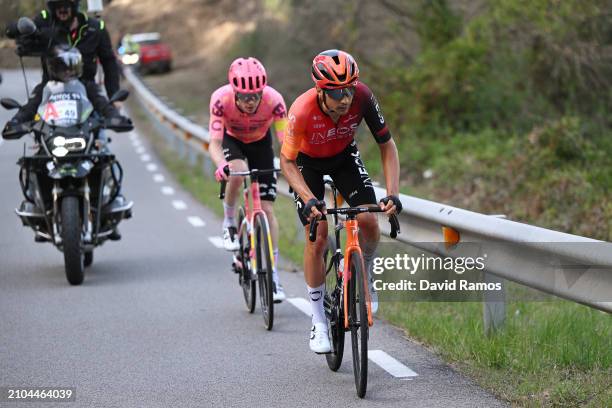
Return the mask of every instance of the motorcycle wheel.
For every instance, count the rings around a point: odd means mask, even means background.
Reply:
[[[63,198],[61,205],[61,214],[62,236],[66,278],[71,285],[79,285],[83,282],[84,276],[84,259],[81,247],[81,226],[79,202],[77,197],[68,196]]]

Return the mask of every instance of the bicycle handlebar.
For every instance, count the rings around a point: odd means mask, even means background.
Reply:
[[[228,177],[247,176],[257,176],[261,175],[281,172],[281,169],[265,169],[261,170],[257,169],[253,169],[246,171],[241,171],[237,172],[231,171],[224,171]],[[227,180],[221,180],[220,183],[220,188],[219,199],[224,199]]]
[[[333,208],[327,210],[327,214],[333,215],[334,214],[341,214],[349,216],[355,216],[360,213],[364,213],[369,212],[369,213],[384,212],[384,210],[379,207],[347,207],[343,208]],[[388,218],[391,226],[391,231],[390,236],[395,239],[400,232],[400,225],[396,214],[393,214]],[[310,223],[309,232],[309,240],[313,243],[316,239],[316,233],[319,219],[315,219]]]

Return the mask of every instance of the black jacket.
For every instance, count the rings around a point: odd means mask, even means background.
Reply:
[[[100,93],[100,90],[94,82],[90,81],[81,81],[85,86],[87,93],[87,97],[93,105],[95,111],[108,118],[118,116],[119,112],[117,110],[112,104],[108,104],[108,99]],[[42,101],[43,91],[47,81],[43,81],[35,87],[27,103],[21,107],[13,119],[21,123],[27,122],[33,120]]]
[[[119,90],[120,75],[119,66],[116,59],[109,34],[105,27],[104,21],[90,17],[80,11],[77,16],[78,22],[77,30],[71,32],[62,25],[57,23],[48,10],[44,10],[33,19],[38,29],[35,44],[30,43],[38,52],[51,49],[54,45],[65,44],[78,48],[83,58],[83,73],[81,80],[94,82],[97,70],[97,60],[99,59],[103,69],[106,92],[109,97]],[[7,35],[11,38],[16,38],[18,34],[16,23],[12,23],[7,26]],[[48,79],[45,62],[43,56],[43,83]]]

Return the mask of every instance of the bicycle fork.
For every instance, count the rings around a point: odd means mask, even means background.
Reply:
[[[348,284],[351,279],[356,278],[352,276],[350,265],[351,257],[353,252],[357,252],[361,263],[362,282],[363,286],[360,291],[362,296],[365,294],[368,323],[369,328],[373,325],[373,321],[371,309],[371,301],[369,291],[367,284],[366,274],[364,262],[358,238],[359,229],[357,220],[353,218],[348,218],[345,222],[345,227],[347,231],[347,240],[345,252],[346,256],[344,257],[343,286],[344,321],[345,330],[349,328],[348,309]]]

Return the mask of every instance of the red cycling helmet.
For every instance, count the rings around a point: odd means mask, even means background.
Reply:
[[[235,92],[244,93],[257,93],[262,91],[267,85],[267,76],[264,66],[255,57],[250,57],[246,58],[239,58],[233,61],[229,68],[228,77],[229,81]]]
[[[353,57],[348,53],[340,50],[332,49],[320,53],[314,58],[312,66],[312,78],[317,86],[322,89],[334,89],[348,87],[356,84],[359,76],[359,69]]]

